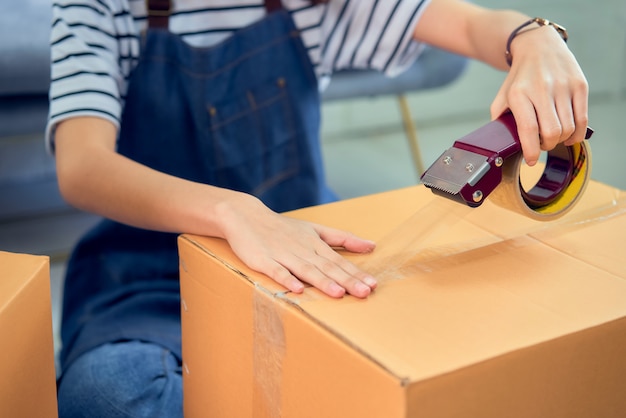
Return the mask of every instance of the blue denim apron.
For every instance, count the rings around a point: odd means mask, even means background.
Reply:
[[[149,29],[143,39],[141,58],[131,76],[118,142],[119,153],[157,170],[183,178],[253,194],[275,211],[284,211],[327,202],[335,199],[324,182],[319,142],[320,104],[316,78],[307,52],[288,12],[281,9],[271,13],[261,20],[240,30],[217,46],[206,48],[191,47],[166,29]],[[157,343],[181,357],[177,235],[133,228],[105,219],[79,242],[69,261],[65,285],[61,361],[64,367],[84,352],[106,342],[141,340]]]

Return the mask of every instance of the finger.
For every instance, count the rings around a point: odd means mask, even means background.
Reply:
[[[301,258],[289,266],[286,266],[293,274],[331,297],[340,298],[346,293],[346,289],[326,274],[323,270],[331,271],[335,270],[332,264],[329,260],[318,257],[318,260],[308,261]]]
[[[559,139],[557,143],[563,142],[567,140],[573,136],[576,132],[576,124],[574,115],[572,102],[568,95],[568,97],[559,100],[556,105],[556,109],[558,113],[558,116],[561,127],[561,134]]]
[[[280,258],[268,254],[247,260],[247,264],[256,271],[263,273],[276,282],[294,293],[302,293],[305,287],[303,283],[306,283],[317,288],[329,296],[338,298],[343,296],[346,292],[346,290],[325,274],[318,266],[320,263],[316,254],[309,248],[302,254],[309,253],[314,255],[307,257],[314,261],[309,261],[290,252],[282,255]]]
[[[378,283],[374,277],[367,273],[361,270],[355,265],[330,248],[319,250],[319,257],[328,261],[328,263],[323,263],[320,269],[330,278],[346,289],[351,294],[358,297],[367,297],[371,292],[371,290],[376,288]]]
[[[564,145],[569,146],[582,142],[585,138],[587,132],[587,128],[588,124],[586,123],[581,123],[576,120],[575,130],[573,134],[567,139],[563,143]]]
[[[302,293],[304,290],[304,284],[297,278],[285,267],[276,261],[269,259],[266,266],[261,266],[257,270],[267,275],[274,281],[295,293]]]
[[[348,251],[358,253],[367,253],[373,251],[376,245],[373,241],[360,238],[351,233],[320,225],[314,225],[317,233],[321,239],[331,247],[340,247],[345,249]]]
[[[303,280],[327,294],[334,297],[341,297],[347,292],[352,295],[361,298],[367,297],[375,286],[376,282],[372,277],[362,272],[355,266],[329,247],[324,244],[324,247],[314,253],[305,254],[307,258],[301,259],[293,265],[289,267],[294,274]]]
[[[377,282],[374,277],[361,270],[352,263],[347,260],[330,247],[341,247],[349,251],[357,253],[367,253],[373,251],[376,245],[373,241],[363,239],[358,237],[351,233],[320,225],[314,225],[319,236],[327,245],[317,247],[316,251],[318,255],[332,262],[321,269],[322,271],[348,291],[351,295],[359,297],[364,297],[368,296],[372,289],[376,288]]]
[[[585,139],[587,128],[589,124],[588,109],[588,86],[586,81],[582,81],[578,89],[575,90],[572,101],[575,125],[575,131],[570,138],[565,141],[565,145],[571,145],[582,141]]]
[[[548,151],[552,149],[558,144],[570,138],[575,131],[575,125],[572,101],[572,97],[569,82],[563,79],[554,79],[549,85],[549,90],[544,94],[537,98],[536,110],[539,120],[540,133],[542,141],[542,149]]]
[[[539,158],[541,151],[540,145],[539,128],[537,116],[535,109],[532,103],[527,97],[523,97],[511,101],[511,112],[513,113],[516,123],[519,137],[522,148],[523,155],[526,162],[529,166],[535,165]]]
[[[333,297],[341,297],[347,292],[355,297],[366,298],[377,285],[376,279],[362,271],[338,253],[322,240],[317,239],[302,247],[292,247],[291,251],[280,259],[275,259],[294,276]],[[330,233],[340,231],[319,226],[319,230],[326,230]],[[347,233],[342,233],[338,235],[352,235]],[[355,240],[363,241],[355,237]]]

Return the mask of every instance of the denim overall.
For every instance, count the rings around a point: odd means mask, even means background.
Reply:
[[[275,211],[284,211],[331,201],[335,198],[325,184],[319,144],[320,102],[316,78],[307,52],[288,12],[280,8],[215,46],[207,48],[192,47],[165,28],[150,27],[144,36],[140,61],[131,75],[118,142],[119,153],[156,170],[187,179],[253,194]],[[104,344],[125,341],[154,344],[166,350],[181,364],[180,308],[176,235],[138,229],[105,219],[82,238],[69,260],[64,296],[61,363],[64,369],[86,352]],[[66,384],[62,375],[61,386]]]

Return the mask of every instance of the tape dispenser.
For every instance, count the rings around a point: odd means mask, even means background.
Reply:
[[[575,180],[584,168],[585,184],[590,172],[590,151],[585,141],[571,146],[560,144],[547,153],[544,171],[537,183],[527,191],[522,188],[518,170],[522,160],[521,146],[514,117],[509,111],[498,118],[454,142],[453,146],[444,152],[421,176],[422,183],[436,194],[440,195],[465,204],[471,207],[478,207],[503,181],[503,176],[515,176],[516,190],[527,207],[541,216],[542,211],[551,216],[570,208],[585,186],[578,187],[575,193],[566,193],[572,183],[582,183]],[[588,127],[585,139],[589,139],[594,131]],[[558,202],[565,195],[565,201]],[[519,200],[519,196],[514,197]]]

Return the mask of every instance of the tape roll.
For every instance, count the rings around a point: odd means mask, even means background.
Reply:
[[[561,144],[548,152],[543,173],[535,185],[527,191],[522,184],[522,175],[523,158],[521,152],[508,158],[503,166],[502,181],[489,197],[492,202],[500,206],[539,221],[546,221],[558,219],[571,210],[581,197],[590,179],[591,171],[591,150],[587,140],[567,147]]]

